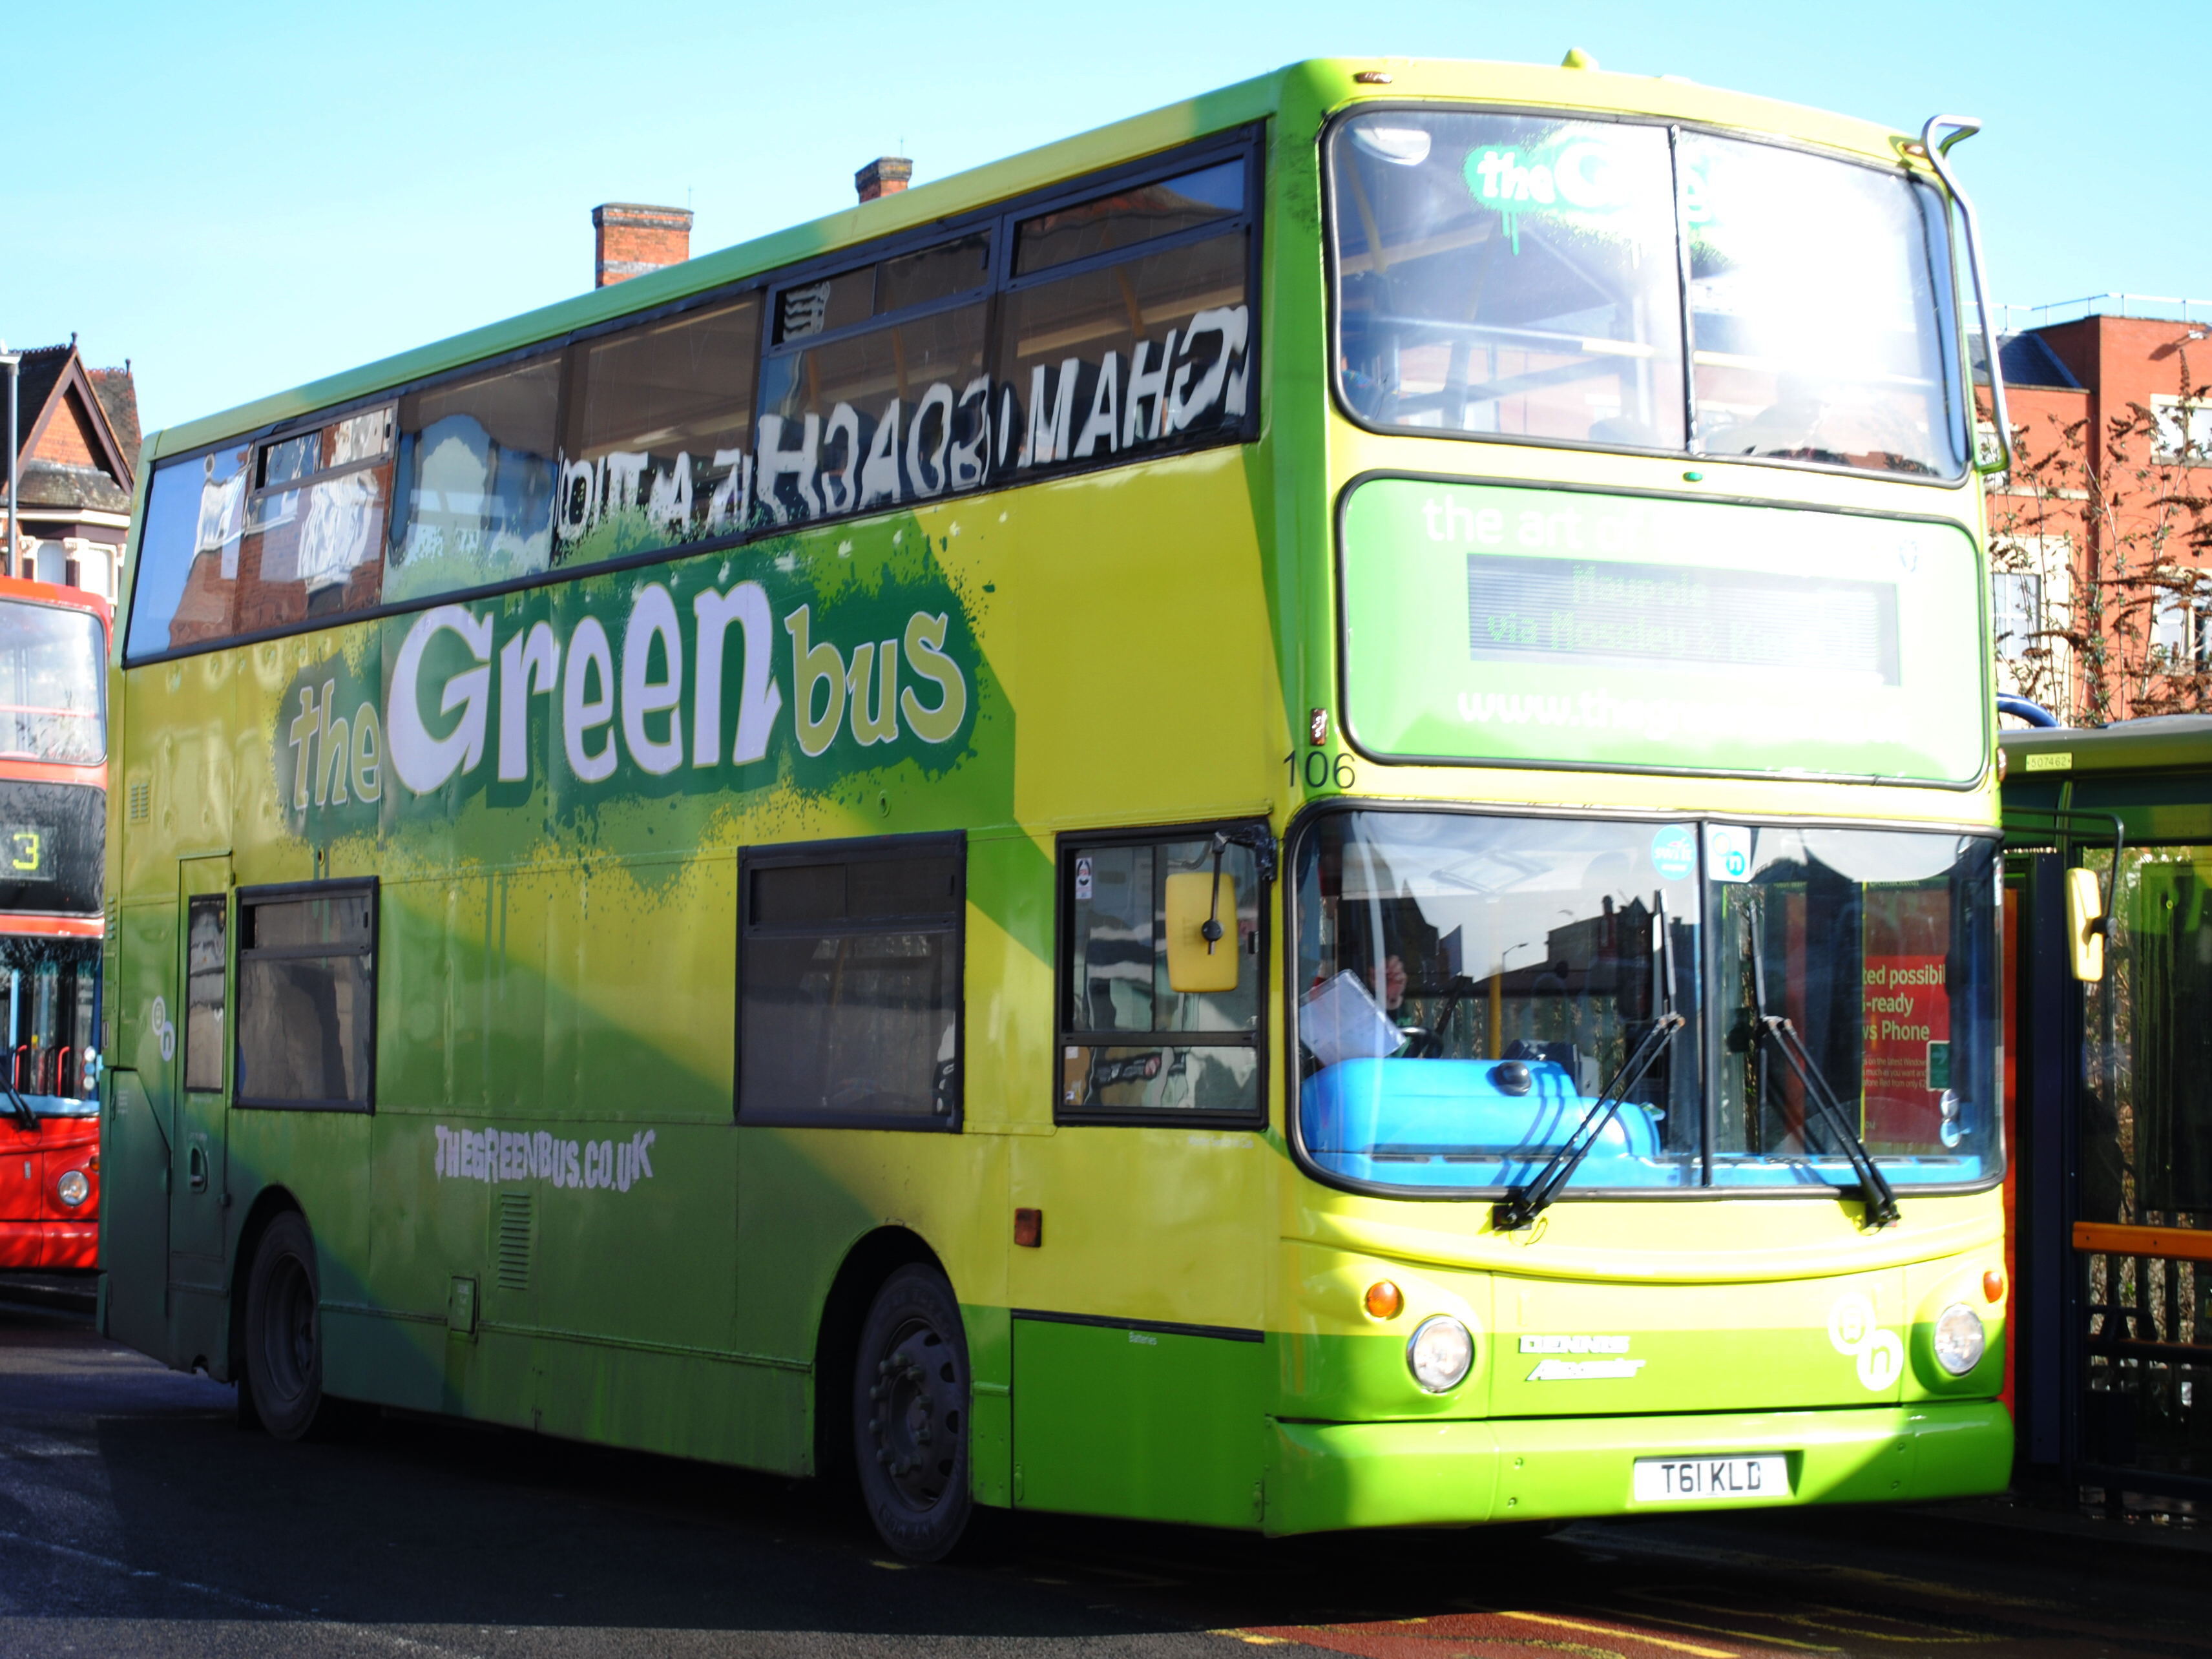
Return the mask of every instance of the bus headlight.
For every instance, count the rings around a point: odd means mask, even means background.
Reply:
[[[90,1182],[82,1169],[72,1169],[60,1175],[56,1188],[58,1195],[63,1203],[72,1207],[84,1204],[90,1194]]]
[[[1951,1376],[1963,1376],[1973,1370],[1984,1355],[1986,1341],[1985,1328],[1978,1314],[1961,1302],[1947,1306],[1936,1320],[1933,1331],[1933,1352],[1938,1364]]]
[[[1450,1316],[1434,1316],[1422,1322],[1407,1341],[1407,1363],[1416,1382],[1424,1390],[1441,1395],[1456,1387],[1468,1375],[1474,1357],[1474,1338],[1463,1323]]]

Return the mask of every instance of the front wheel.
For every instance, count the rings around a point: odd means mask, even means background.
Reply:
[[[293,1212],[279,1215],[263,1233],[250,1267],[246,1304],[245,1361],[253,1405],[264,1426],[277,1439],[299,1440],[313,1430],[324,1406],[319,1310],[319,1280],[313,1237],[303,1218]]]
[[[921,1563],[941,1559],[957,1545],[971,1516],[969,1466],[969,1372],[962,1320],[951,1289],[942,1275],[928,1267],[908,1266],[893,1273],[879,1291],[861,1330],[853,1388],[854,1439],[861,1493],[878,1532],[896,1554]]]

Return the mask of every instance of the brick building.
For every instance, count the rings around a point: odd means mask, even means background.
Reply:
[[[85,365],[74,338],[67,344],[21,351],[17,390],[18,479],[17,544],[6,560],[7,573],[82,587],[112,600],[119,590],[140,438],[134,383],[130,368],[99,369]],[[5,501],[5,471],[0,471],[0,501]]]
[[[2010,472],[1988,482],[1998,684],[2041,703],[2070,724],[2099,724],[2143,715],[2212,708],[2212,434],[2211,305],[2108,295],[2042,310],[2078,313],[1999,337],[2017,453]]]

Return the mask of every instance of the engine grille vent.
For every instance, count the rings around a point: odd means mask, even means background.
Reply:
[[[523,1291],[528,1289],[534,1241],[533,1198],[528,1194],[502,1194],[500,1197],[497,1247],[497,1283],[502,1290]]]
[[[129,782],[127,792],[127,819],[132,823],[143,823],[149,820],[150,805],[150,784],[148,781],[139,780]]]

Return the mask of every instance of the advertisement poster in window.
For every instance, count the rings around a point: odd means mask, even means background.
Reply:
[[[1870,1146],[1899,1145],[1929,1146],[1942,1140],[1943,1095],[1951,1087],[1949,1000],[1946,975],[1948,907],[1942,891],[1869,891],[1866,899],[1863,1006],[1863,1133]]]

